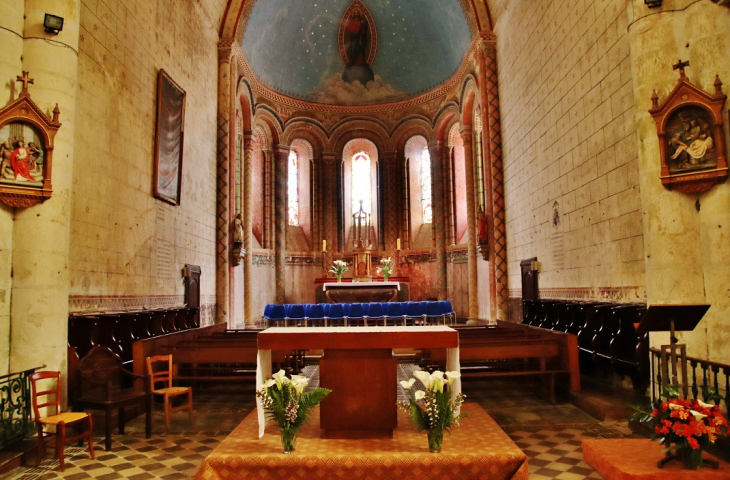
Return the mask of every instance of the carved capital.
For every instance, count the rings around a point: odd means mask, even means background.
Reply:
[[[497,38],[495,34],[491,31],[482,33],[477,41],[479,50],[486,56],[491,56],[496,54],[496,46]]]

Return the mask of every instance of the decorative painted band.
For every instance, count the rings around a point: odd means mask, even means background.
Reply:
[[[539,298],[562,299],[574,299],[578,300],[583,299],[596,299],[618,301],[646,301],[646,288],[642,286],[627,286],[623,287],[577,287],[555,288],[544,288],[539,289]],[[509,298],[521,298],[521,289],[509,289]]]

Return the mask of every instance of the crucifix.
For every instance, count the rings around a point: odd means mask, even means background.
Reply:
[[[27,71],[22,71],[23,75],[21,76],[16,76],[16,82],[22,82],[23,84],[23,88],[21,94],[26,94],[28,90],[28,84],[34,84],[34,79],[29,78],[29,72]]]
[[[689,61],[684,62],[680,59],[677,64],[673,65],[673,69],[675,70],[679,70],[680,76],[680,78],[685,78],[685,67],[689,67],[690,63]]]

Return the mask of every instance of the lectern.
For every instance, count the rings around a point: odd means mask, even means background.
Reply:
[[[678,340],[675,335],[675,331],[692,331],[696,326],[710,307],[710,305],[653,305],[649,306],[637,329],[638,332],[670,331],[670,344],[660,346],[660,374],[662,379],[677,389],[681,387],[684,399],[689,397],[689,391],[686,354],[686,344],[677,344]],[[676,457],[668,453],[665,457],[656,463],[659,468]],[[704,462],[718,469],[717,463],[710,460]]]

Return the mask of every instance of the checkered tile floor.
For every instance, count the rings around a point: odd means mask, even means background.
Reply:
[[[153,436],[149,439],[144,438],[144,423],[141,417],[129,423],[125,435],[114,435],[112,452],[103,451],[103,437],[97,436],[95,442],[96,460],[90,460],[87,448],[72,446],[66,448],[66,472],[60,472],[59,463],[52,458],[52,449],[48,449],[45,459],[38,468],[21,468],[0,477],[0,479],[47,480],[60,478],[78,480],[93,478],[102,480],[129,479],[139,480],[160,479],[174,480],[192,478],[203,460],[255,406],[253,387],[243,391],[215,392],[199,387],[195,394],[195,425],[190,424],[185,413],[176,414],[169,433],[165,433],[162,417],[155,418]],[[522,388],[479,380],[465,380],[462,386],[469,402],[476,402],[486,409],[522,450],[529,455],[530,480],[555,479],[569,480],[588,479],[603,478],[582,460],[581,441],[586,438],[619,438],[631,436],[625,422],[599,422],[567,402],[551,405]],[[315,387],[319,381],[317,367],[308,367],[305,372],[312,379],[310,387]],[[399,377],[411,378],[412,365],[401,365]],[[405,398],[405,392],[399,390],[399,398]]]

